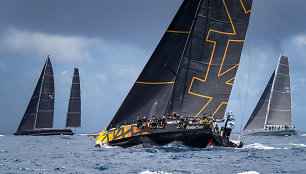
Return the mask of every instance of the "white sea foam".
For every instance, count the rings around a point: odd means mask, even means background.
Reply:
[[[281,148],[266,146],[265,145],[258,143],[252,143],[254,144],[245,145],[244,149],[245,148],[250,148],[257,149],[270,150],[275,149],[279,149]]]
[[[171,173],[163,171],[154,171],[156,172],[147,170],[145,171],[140,172],[140,174],[171,174]]]
[[[107,148],[105,149],[112,148],[117,148],[119,146],[112,146],[105,144],[100,144],[101,148]]]
[[[299,136],[306,136],[306,134],[302,134]]]
[[[255,171],[245,171],[247,172],[237,173],[238,174],[261,174]]]
[[[0,137],[3,136],[5,135],[0,135]]]
[[[305,144],[296,144],[290,143],[291,146],[293,146],[305,148],[306,146]]]

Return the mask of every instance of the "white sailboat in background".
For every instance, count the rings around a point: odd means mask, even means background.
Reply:
[[[288,57],[281,55],[279,59],[278,64],[269,81],[262,95],[245,127],[243,132],[244,134],[261,135],[273,135],[277,136],[292,135],[297,135],[298,133],[292,125],[292,118],[291,95],[290,81],[289,64]]]

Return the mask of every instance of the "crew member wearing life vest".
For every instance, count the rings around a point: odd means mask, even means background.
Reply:
[[[234,120],[235,122],[234,115],[233,116],[232,111],[229,111],[227,114],[227,119],[225,123],[224,134],[222,135],[228,138],[229,138],[233,128],[234,128]]]

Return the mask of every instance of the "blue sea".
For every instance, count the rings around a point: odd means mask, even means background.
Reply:
[[[44,137],[24,136],[0,135],[0,173],[73,173],[127,173],[150,174],[174,174],[178,173],[187,174],[195,173],[230,174],[260,174],[279,173],[302,174],[306,174],[306,137],[304,133],[302,136],[284,137],[266,137],[248,136],[245,140],[245,146],[241,149],[218,147],[213,147],[205,149],[187,147],[175,142],[163,147],[145,146],[141,145],[129,148],[113,147],[106,146],[98,148],[94,146],[95,140],[85,135],[65,136],[48,136]],[[237,138],[236,134],[233,138]]]

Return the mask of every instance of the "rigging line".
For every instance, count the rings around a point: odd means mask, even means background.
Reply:
[[[249,52],[248,59],[249,57],[248,62],[248,68],[247,83],[246,97],[245,98],[244,108],[241,119],[240,129],[239,140],[240,140],[242,133],[242,127],[245,115],[246,108],[247,104],[249,89],[249,84],[251,64],[251,33],[249,30]]]
[[[251,70],[251,33],[249,29],[249,48],[248,63],[248,68],[247,83],[246,97],[245,99],[244,108],[241,119],[240,131],[239,140],[240,140],[242,132],[242,125],[244,120],[246,108],[247,106],[248,97],[249,89],[250,76]]]
[[[240,107],[240,113],[242,113],[242,105],[240,92],[239,83],[238,77],[236,77],[237,86],[239,99]],[[241,131],[240,130],[240,132],[241,132]]]

